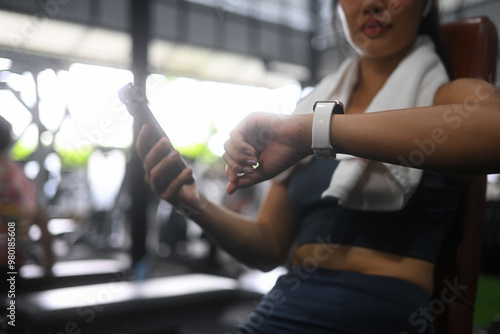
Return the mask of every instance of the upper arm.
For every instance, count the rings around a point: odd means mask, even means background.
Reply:
[[[288,188],[286,180],[285,182],[271,182],[267,195],[262,204],[257,220],[257,224],[261,224],[265,231],[272,236],[273,244],[283,260],[288,256],[289,251],[297,237],[299,224],[290,204],[288,194]]]
[[[500,91],[493,85],[483,80],[474,78],[463,78],[454,80],[442,86],[436,94],[434,101],[435,105],[453,104],[460,103],[466,104],[487,103],[498,103],[500,107]]]
[[[447,122],[451,122],[452,119],[457,122],[452,122],[454,130],[460,128],[462,138],[475,138],[475,142],[481,146],[481,150],[476,151],[476,153],[483,152],[484,156],[489,158],[482,158],[489,161],[493,155],[491,153],[494,149],[496,140],[490,140],[492,135],[496,136],[497,131],[492,128],[498,124],[500,108],[500,91],[493,85],[483,80],[474,78],[462,78],[450,82],[442,86],[435,95],[434,105],[451,105],[442,118]],[[469,128],[462,126],[465,119],[473,126]],[[469,117],[474,114],[477,117]],[[470,129],[468,134],[466,129]]]

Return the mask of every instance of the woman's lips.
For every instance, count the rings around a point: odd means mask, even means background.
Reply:
[[[365,34],[369,37],[375,37],[385,32],[390,29],[390,25],[378,20],[369,20],[359,27],[359,31],[360,31]]]

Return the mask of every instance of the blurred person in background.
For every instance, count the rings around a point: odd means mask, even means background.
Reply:
[[[38,206],[36,184],[25,175],[23,165],[10,159],[9,152],[13,144],[12,125],[0,115],[0,268],[2,280],[2,299],[6,297],[4,289],[9,287],[4,283],[9,276],[6,272],[17,272],[16,283],[21,283],[21,278],[18,271],[24,264],[31,263],[41,264],[47,274],[51,274],[51,269],[54,263],[54,256],[52,250],[51,236],[47,228],[48,219],[46,210]],[[40,229],[43,254],[39,254],[39,248],[34,248],[35,242],[31,240],[28,233],[30,228],[35,223]],[[11,256],[9,261],[9,254],[13,254],[12,247],[15,243],[15,256]]]

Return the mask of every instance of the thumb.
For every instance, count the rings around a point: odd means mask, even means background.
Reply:
[[[227,195],[231,195],[238,189],[237,185],[233,182],[229,182],[226,187],[226,191]]]

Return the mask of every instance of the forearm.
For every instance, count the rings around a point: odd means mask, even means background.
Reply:
[[[500,172],[500,93],[489,101],[478,103],[439,104],[431,107],[402,109],[369,113],[332,115],[330,127],[330,143],[337,152],[383,162],[456,174],[487,174]],[[304,158],[313,154],[312,145],[312,127],[314,114],[279,116],[263,113],[255,113],[246,118],[233,132],[232,138],[226,142],[226,153],[224,157],[228,166],[226,173],[230,182],[227,188],[228,194],[233,193],[236,189],[252,185],[277,175]],[[246,172],[245,168],[250,169],[253,165],[252,161],[258,161],[259,165],[254,171]]]
[[[199,190],[196,183],[190,183],[193,172],[191,168],[184,168],[175,178],[167,174],[171,172],[172,166],[176,166],[181,158],[180,154],[177,150],[172,150],[168,138],[163,138],[150,149],[147,144],[149,129],[146,127],[141,130],[136,145],[138,152],[141,157],[145,171],[145,178],[157,195],[170,203],[186,217],[194,221],[213,239],[215,243],[236,258],[247,265],[261,269],[267,269],[271,266],[276,266],[276,243],[269,242],[269,238],[281,239],[264,231],[271,220],[266,220],[258,219],[254,222],[223,207],[215,204],[208,200]]]
[[[412,166],[418,168],[434,169],[447,172],[468,173],[498,173],[500,164],[500,147],[499,143],[500,113],[495,104],[484,103],[475,105],[442,105],[425,108],[417,108],[364,114],[346,115],[334,115],[331,127],[331,142],[338,152],[391,163]]]
[[[265,271],[272,269],[281,264],[282,260],[272,233],[266,233],[266,226],[212,202],[201,195],[194,205],[181,205],[177,207],[183,214],[197,223],[215,243],[219,247],[227,252],[240,262],[248,266]]]

